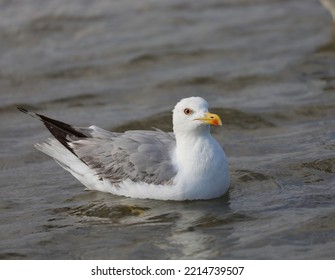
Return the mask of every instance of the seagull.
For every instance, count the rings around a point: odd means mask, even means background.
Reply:
[[[183,98],[173,109],[173,132],[167,133],[157,129],[153,130],[130,130],[123,133],[107,131],[94,125],[87,127],[74,126],[22,108],[17,108],[23,112],[42,121],[46,127],[54,137],[43,143],[35,144],[36,148],[51,157],[63,168],[68,171],[88,189],[111,193],[115,195],[144,199],[171,200],[202,200],[220,197],[226,193],[229,187],[229,179],[228,160],[221,146],[210,133],[210,126],[221,126],[222,122],[219,116],[208,111],[208,103],[201,97]]]

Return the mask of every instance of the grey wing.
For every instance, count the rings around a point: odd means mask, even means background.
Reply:
[[[109,133],[108,138],[103,130],[98,132],[106,136],[105,138],[100,135],[97,137],[77,139],[70,144],[75,154],[91,168],[95,170],[97,175],[101,178],[107,179],[116,184],[126,179],[129,179],[134,182],[144,182],[152,184],[171,184],[178,171],[173,162],[172,157],[175,147],[175,139],[173,134],[160,131],[128,131],[125,133]]]
[[[170,184],[177,173],[177,170],[172,161],[172,155],[175,149],[175,139],[173,134],[160,131],[129,131],[125,133],[116,133],[107,131],[96,126],[84,127],[77,127],[27,110],[23,108],[17,108],[22,112],[41,120],[58,141],[90,167],[95,170],[97,175],[102,179],[105,178],[114,183],[118,183],[126,179],[129,179],[135,182],[141,181],[156,184]]]

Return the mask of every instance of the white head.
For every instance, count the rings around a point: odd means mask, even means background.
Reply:
[[[208,110],[208,103],[203,98],[199,97],[191,97],[189,98],[185,98],[178,102],[173,110],[173,129],[176,134],[184,132],[188,133],[192,132],[209,131],[210,124],[215,126],[222,125],[221,119],[218,115],[209,113]]]

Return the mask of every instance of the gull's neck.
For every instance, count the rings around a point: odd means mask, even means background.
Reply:
[[[222,165],[222,152],[216,140],[211,136],[209,127],[205,126],[205,130],[190,133],[190,130],[186,133],[176,133],[176,146],[174,159],[176,167],[178,171],[177,180],[179,184],[184,185],[184,184],[190,187],[197,186],[201,187],[203,183],[203,178],[216,177],[215,173],[218,171],[218,167]]]
[[[213,139],[210,133],[210,128],[209,124],[192,131],[179,131],[175,132],[176,144],[176,149],[177,159],[181,160],[190,159],[194,158],[199,156],[199,153],[201,153],[205,146],[209,146]]]

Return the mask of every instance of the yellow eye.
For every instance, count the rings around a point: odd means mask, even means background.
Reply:
[[[190,115],[193,114],[193,110],[188,108],[186,108],[185,107],[184,112],[186,115]]]

